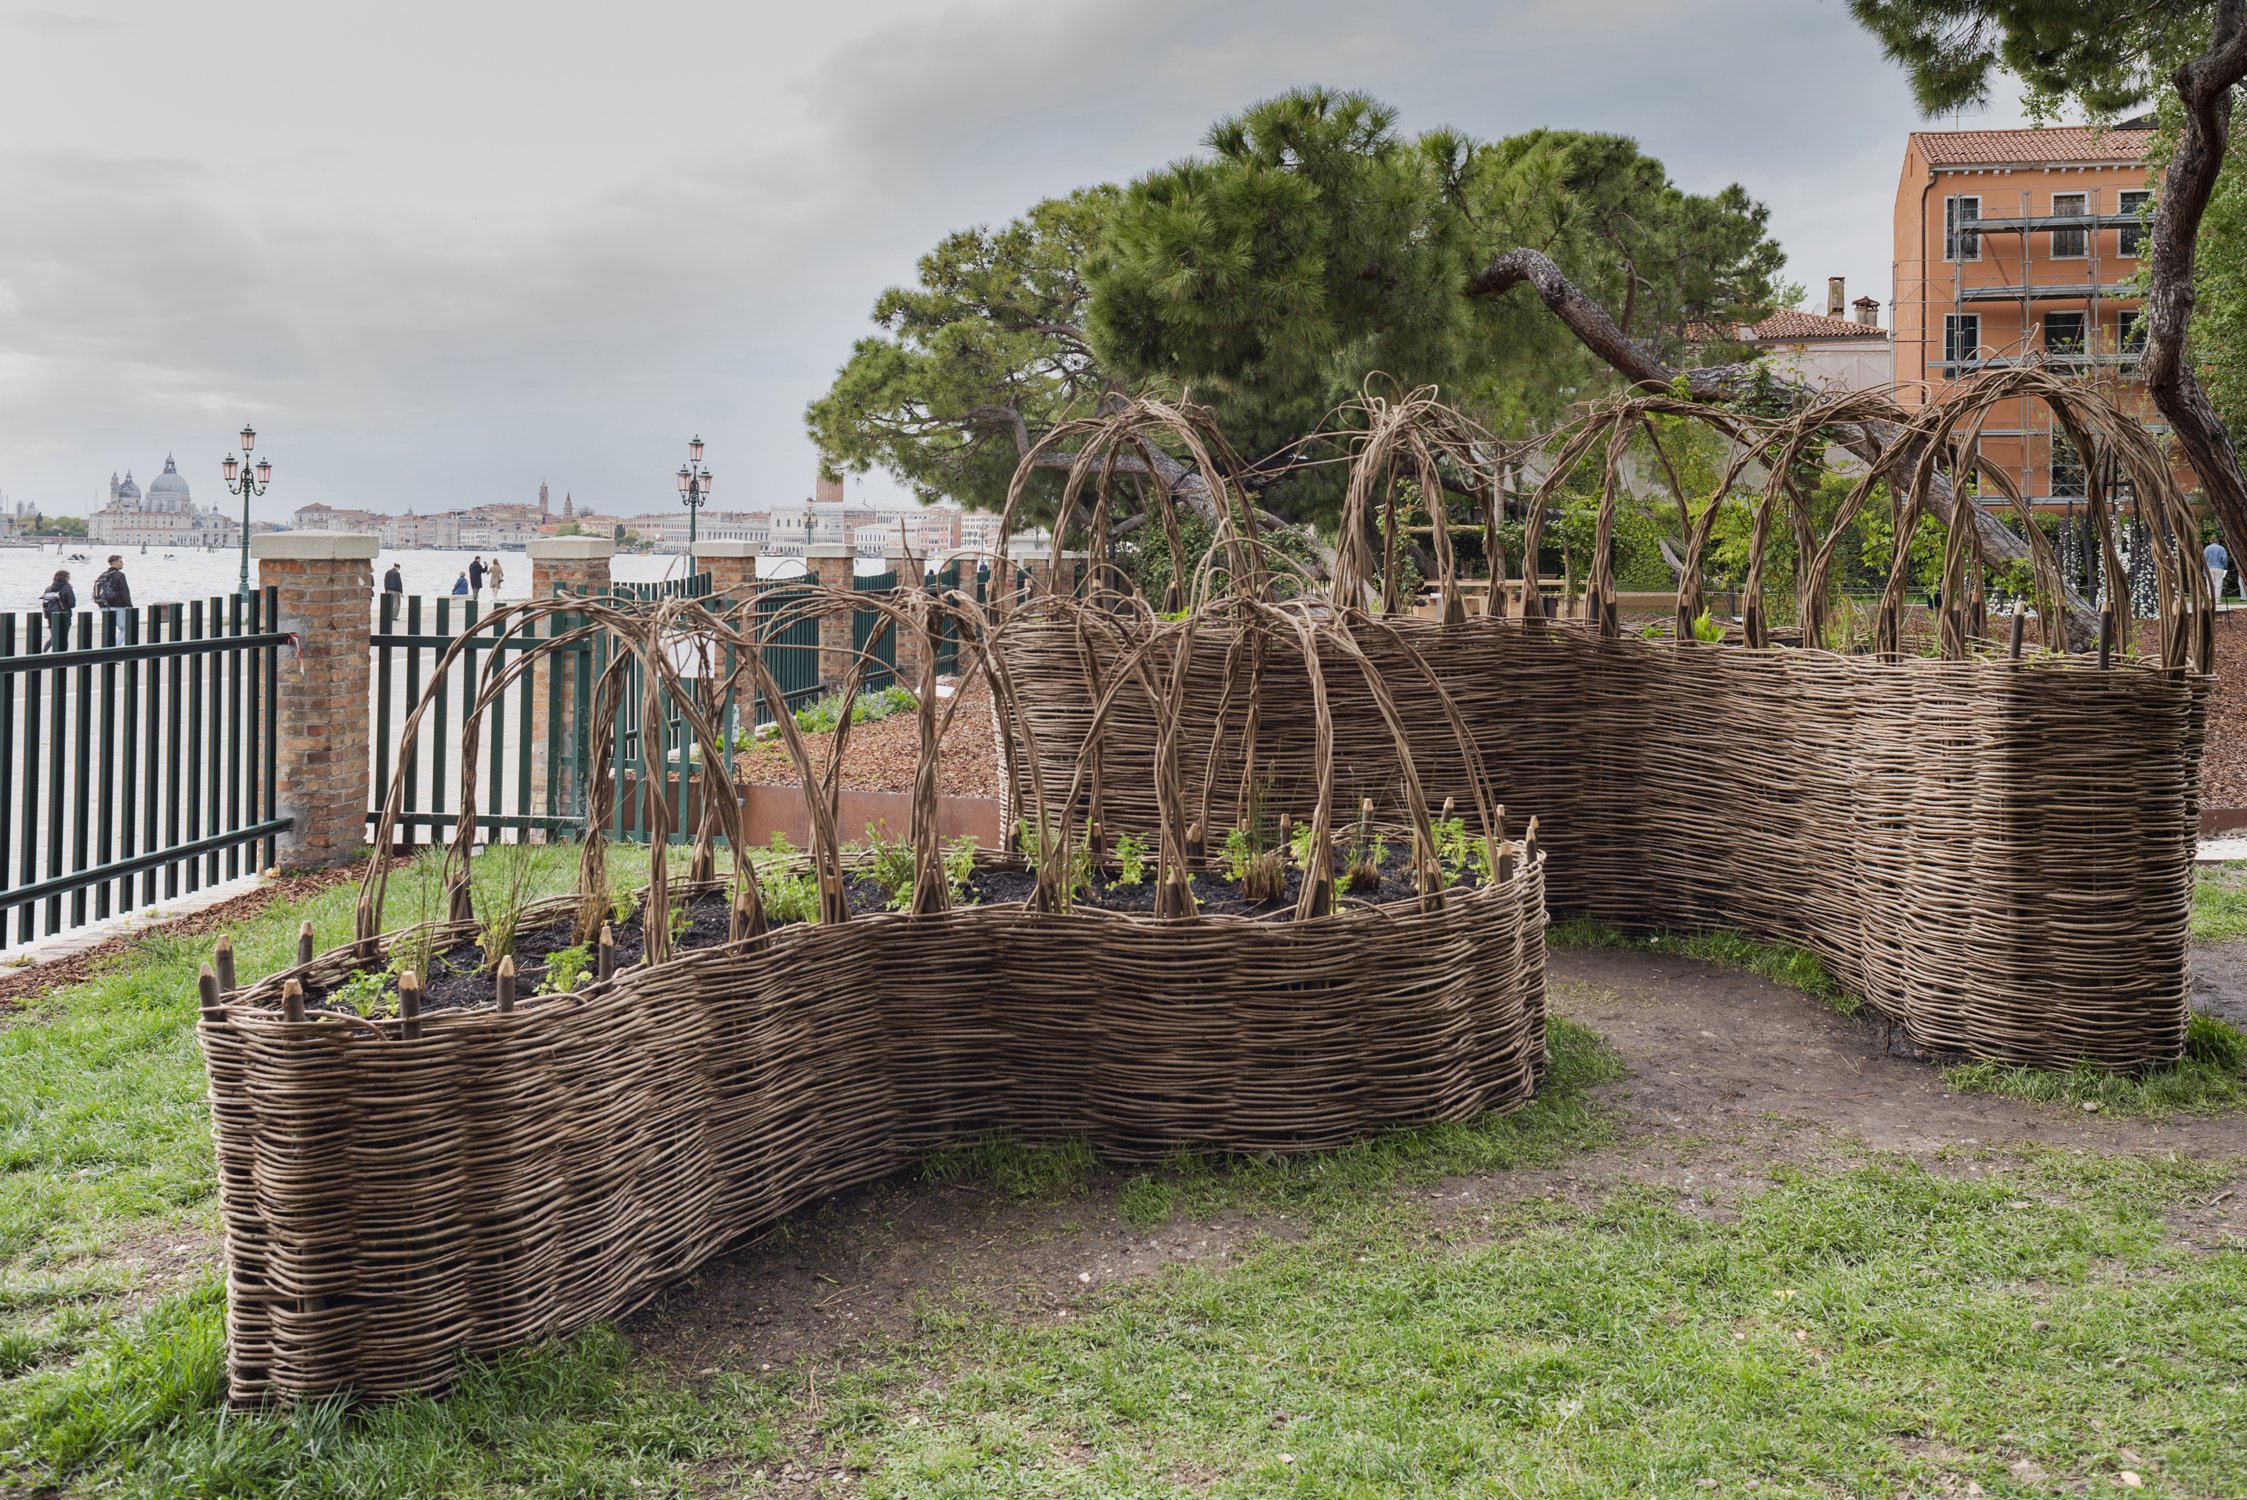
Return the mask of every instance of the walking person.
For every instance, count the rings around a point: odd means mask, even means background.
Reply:
[[[485,565],[480,556],[473,557],[466,574],[470,585],[469,592],[472,599],[478,597],[484,585],[486,574]]]
[[[401,565],[394,561],[390,566],[384,577],[383,589],[385,593],[402,595],[405,591]]]
[[[122,555],[113,554],[108,557],[106,570],[97,576],[93,586],[93,599],[96,606],[103,610],[114,631],[115,643],[128,643],[133,608],[129,585],[123,567]]]
[[[471,597],[472,591],[468,573],[464,570],[459,576],[451,592],[454,597]]]
[[[2214,600],[2220,604],[2223,594],[2226,575],[2231,565],[2231,558],[2220,540],[2211,539],[2204,549],[2204,560],[2209,572]],[[2247,579],[2243,579],[2243,595],[2247,595]]]
[[[71,619],[77,607],[77,598],[67,570],[56,570],[52,581],[41,597],[41,607],[50,631],[49,649],[55,651],[68,649]]]
[[[503,581],[503,571],[500,558],[496,553],[490,564],[487,574],[487,582],[493,594],[495,604],[498,602]]]

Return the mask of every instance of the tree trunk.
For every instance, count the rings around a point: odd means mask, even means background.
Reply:
[[[2164,176],[2150,230],[2149,288],[2145,303],[2146,337],[2142,368],[2148,389],[2200,481],[2234,557],[2247,558],[2247,482],[2232,440],[2188,362],[2187,341],[2196,294],[2195,265],[2198,232],[2223,164],[2232,118],[2232,89],[2247,76],[2247,25],[2241,0],[2223,0],[2217,5],[2210,50],[2179,69],[2173,80],[2185,109],[2179,143]]]
[[[1520,248],[1499,255],[1467,284],[1468,296],[1498,296],[1526,282],[1584,346],[1636,386],[1664,389],[1683,379],[1687,393],[1695,400],[1718,402],[1743,395],[1755,382],[1757,366],[1738,364],[1679,370],[1654,357],[1645,347],[1625,335],[1602,308],[1573,285],[1550,258],[1536,250]],[[1901,431],[1889,423],[1834,424],[1835,441],[1862,460],[1897,476],[1917,461],[1917,443],[1900,444]],[[1966,506],[1987,555],[2002,562],[2031,557],[2030,545],[1976,505]],[[2098,617],[2089,604],[2069,588],[2063,601],[2067,639],[2072,648],[2083,649],[2096,639]],[[1958,507],[1947,477],[1937,472],[1928,492],[1929,509],[1950,525]],[[1770,387],[1807,404],[1818,394],[1807,384],[1771,376]]]

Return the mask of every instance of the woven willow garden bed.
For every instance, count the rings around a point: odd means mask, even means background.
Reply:
[[[1034,1142],[1080,1137],[1117,1160],[1154,1160],[1178,1151],[1295,1152],[1331,1147],[1388,1126],[1474,1117],[1523,1104],[1544,1068],[1543,857],[1481,799],[1463,816],[1376,828],[1363,805],[1336,808],[1331,762],[1316,761],[1298,826],[1242,831],[1229,854],[1187,835],[1175,768],[1158,763],[1149,824],[1131,836],[1087,827],[1081,805],[1102,779],[1081,766],[1030,793],[1029,856],[983,851],[972,874],[935,841],[934,749],[943,734],[931,665],[921,672],[922,758],[906,874],[885,881],[838,836],[830,798],[842,752],[815,768],[786,715],[780,728],[813,794],[808,857],[761,864],[741,845],[738,804],[704,796],[691,878],[669,875],[662,797],[649,793],[650,881],[632,916],[612,904],[602,839],[615,787],[596,787],[576,894],[510,914],[507,968],[489,971],[496,912],[473,910],[474,803],[449,851],[447,920],[377,932],[387,867],[371,872],[357,941],[237,992],[207,973],[199,1033],[208,1063],[229,1261],[229,1380],[237,1403],[349,1393],[371,1399],[443,1388],[460,1362],[621,1315],[715,1253],[818,1199],[995,1132]],[[712,695],[679,675],[682,654],[732,660],[764,689],[760,636],[791,621],[689,600],[633,606],[572,601],[578,631],[604,631],[620,646],[597,691],[595,765],[636,661],[650,724],[673,696],[710,764],[720,763]],[[1004,635],[957,599],[806,593],[808,610],[879,606],[933,664],[936,622],[969,626],[970,645]],[[1181,654],[1157,650],[1136,663],[1151,710],[1175,697]],[[492,652],[481,702],[496,701],[539,654]],[[606,954],[565,990],[551,969],[562,936]],[[809,890],[817,921],[782,921],[782,884]],[[503,606],[502,628],[525,628],[560,605]],[[449,989],[397,965],[474,969]],[[1003,705],[1007,675],[985,661]],[[1296,622],[1305,641],[1333,628]]]
[[[1019,802],[1032,767],[1049,779],[1091,757],[1104,769],[1100,817],[1115,827],[1146,822],[1158,753],[1180,768],[1180,798],[1203,827],[1226,828],[1257,798],[1289,800],[1331,763],[1338,798],[1373,797],[1386,809],[1487,790],[1543,819],[1553,910],[1638,931],[1725,929],[1805,947],[1922,1048],[2040,1066],[2132,1069],[2176,1061],[2184,1044],[2191,872],[2213,616],[2203,568],[2177,541],[2198,534],[2165,460],[2136,423],[2092,390],[2027,369],[1970,384],[1943,403],[1911,412],[1862,392],[1762,422],[1659,395],[1603,405],[1540,454],[1507,454],[1424,394],[1364,404],[1331,580],[1289,578],[1256,551],[1252,512],[1228,529],[1227,586],[1200,610],[1169,723],[1114,686],[1165,628],[1142,608],[1036,600],[996,644],[1018,693],[1003,748]],[[1856,620],[1827,594],[1828,565],[1887,465],[1864,474],[1837,515],[1815,515],[1799,490],[1802,456],[1841,426],[1887,422],[1897,472],[1888,534],[1909,541],[1945,485],[1965,483],[1981,424],[2001,402],[2043,405],[2088,457],[2090,518],[2117,578],[2116,521],[2131,521],[2151,555],[2156,601],[2150,621],[2110,602],[2079,650],[2018,612],[1991,620],[1981,529],[1947,527],[1936,638],[1906,638],[1907,549],[1895,548],[1886,596]],[[1599,486],[1598,535],[1580,611],[1528,589],[1512,618],[1468,613],[1443,528],[1432,528],[1440,619],[1404,618],[1395,592],[1370,582],[1370,543],[1383,544],[1395,579],[1401,493],[1432,494],[1514,464],[1546,476],[1528,503],[1524,554],[1535,558],[1549,503],[1581,463]],[[1717,425],[1736,455],[1715,494],[1763,468],[1741,623],[1721,632],[1701,608],[1699,582],[1719,509],[1675,494],[1688,554],[1675,626],[1639,637],[1619,630],[1609,562],[1626,457],[1660,419]],[[1268,673],[1271,599],[1291,591],[1350,624],[1321,642],[1329,687],[1317,700]],[[1086,455],[1070,479],[1106,509],[1116,460],[1192,417],[1134,408],[1075,433]],[[2025,526],[2037,619],[2058,623],[2066,606],[2053,548],[2034,524]],[[1765,582],[1772,535],[1791,534],[1804,566],[1788,598]],[[1494,495],[1483,509],[1493,599],[1507,597]],[[2108,472],[2128,480],[2134,497],[2118,514],[2097,483]],[[1982,469],[1985,492],[2025,516],[2002,471]],[[1414,747],[1414,776],[1403,776],[1395,744]]]

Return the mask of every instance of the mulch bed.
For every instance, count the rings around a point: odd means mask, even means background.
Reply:
[[[938,760],[939,792],[946,796],[993,798],[999,795],[997,752],[988,685],[978,677],[959,686],[960,706],[940,746]],[[917,713],[905,712],[851,727],[840,784],[847,790],[911,792],[919,753]],[[793,785],[799,781],[796,765],[777,737],[737,756],[736,773],[745,784]],[[805,735],[805,747],[815,766],[824,766],[832,735]],[[952,700],[943,701],[938,713],[950,712]]]
[[[2217,629],[2217,679],[2210,697],[2201,784],[2203,809],[2247,809],[2247,610],[2233,610],[2220,618]]]
[[[364,872],[362,864],[282,876],[261,887],[189,915],[144,925],[110,938],[85,951],[0,973],[0,1011],[15,1008],[26,998],[41,998],[59,988],[84,982],[115,966],[128,950],[157,931],[179,938],[230,931],[276,904],[296,902],[338,885],[359,882]]]

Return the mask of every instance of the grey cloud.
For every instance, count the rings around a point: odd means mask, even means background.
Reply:
[[[1512,3],[1150,0],[1139,5],[1027,3],[591,8],[562,1],[535,33],[488,4],[400,9],[377,28],[319,11],[210,0],[190,22],[175,5],[119,6],[128,26],[43,9],[8,17],[30,40],[0,57],[0,376],[0,488],[18,499],[76,501],[113,468],[216,447],[247,416],[286,459],[272,514],[317,497],[396,510],[526,494],[542,475],[592,504],[654,503],[686,433],[700,426],[741,504],[799,494],[814,461],[799,414],[862,333],[872,299],[940,235],[1095,180],[1125,180],[1197,148],[1213,119],[1300,82],[1366,88],[1400,107],[1408,130],[1447,124],[1487,137],[1545,124],[1628,131],[1699,190],[1738,180],[1768,202],[1801,281],[1844,272],[1859,289],[1886,286],[1892,175],[1913,117],[1904,84],[1836,5],[1786,0],[1516,0]],[[248,102],[211,86],[252,35],[272,87]],[[434,53],[415,42],[426,23],[445,33]]]

